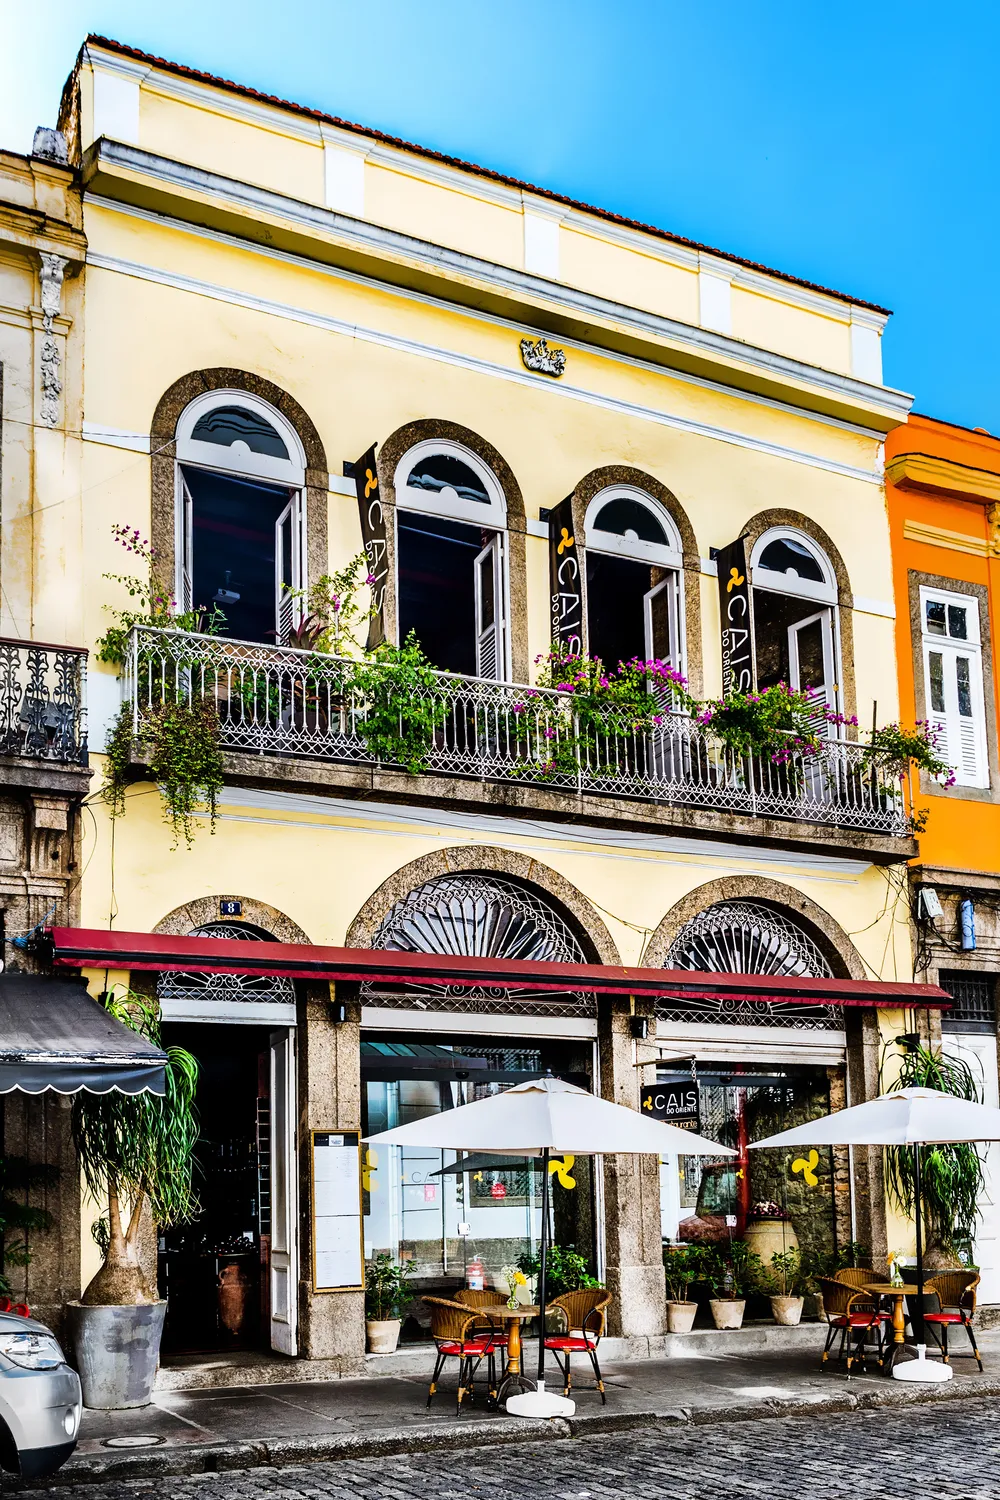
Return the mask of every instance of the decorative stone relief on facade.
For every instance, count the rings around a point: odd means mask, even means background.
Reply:
[[[43,426],[54,427],[59,419],[59,398],[62,392],[62,382],[60,377],[61,355],[54,331],[54,320],[61,310],[61,293],[67,260],[55,254],[40,252],[41,307],[43,318],[43,338],[41,350],[41,397],[40,420]]]
[[[550,349],[545,338],[540,338],[534,341],[526,338],[520,340],[520,350],[523,364],[531,371],[559,378],[565,371],[567,361],[565,352],[560,349]]]
[[[988,543],[991,555],[1000,557],[1000,503],[995,502],[987,509],[987,521],[989,533]]]

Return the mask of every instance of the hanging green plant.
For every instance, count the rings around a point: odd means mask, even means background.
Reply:
[[[954,1261],[957,1257],[956,1243],[972,1241],[981,1212],[980,1201],[985,1189],[984,1165],[975,1146],[971,1142],[920,1146],[921,1187],[929,1265],[942,1258]],[[982,1103],[982,1092],[967,1062],[950,1057],[921,1044],[905,1050],[897,1077],[889,1086],[890,1091],[910,1087],[928,1087],[961,1099]],[[885,1151],[886,1179],[891,1197],[904,1212],[912,1215],[914,1204],[914,1167],[912,1147],[886,1147]]]
[[[419,774],[427,767],[437,731],[445,721],[449,706],[447,681],[428,660],[412,630],[400,648],[384,642],[351,672],[349,685],[364,702],[364,712],[357,726],[370,752],[379,762],[402,765],[412,774]]]
[[[148,777],[159,785],[165,820],[172,827],[174,849],[182,838],[189,849],[194,841],[194,818],[199,812],[208,811],[211,833],[215,832],[218,795],[224,783],[218,719],[213,706],[207,703],[168,702],[145,709],[138,733],[134,735],[131,705],[124,705],[108,739],[105,782],[100,792],[113,818],[125,814],[125,791],[132,779],[131,768],[137,759],[146,763]]]

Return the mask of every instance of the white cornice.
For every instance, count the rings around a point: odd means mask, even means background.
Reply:
[[[705,269],[732,279],[734,284],[848,323],[856,310],[861,315],[854,321],[874,320],[871,326],[884,327],[887,316],[858,308],[849,299],[802,287],[775,274],[755,270],[708,251],[701,251],[600,217],[595,213],[478,175],[474,169],[454,167],[403,147],[394,147],[371,137],[228,91],[220,85],[190,80],[91,46],[87,51],[88,58],[102,67],[140,81],[147,90],[220,114],[232,116],[277,134],[319,145],[328,140],[363,155],[373,165],[396,170],[520,213],[525,208],[558,218],[567,228],[583,231],[686,270]]]
[[[573,400],[809,467],[867,483],[880,484],[880,475],[871,470],[849,465],[706,423],[599,394],[564,382],[541,381],[536,376],[452,350],[411,340],[378,329],[338,319],[307,309],[253,296],[232,288],[171,272],[165,269],[92,252],[88,253],[88,265],[234,305],[269,316],[297,322],[379,346],[533,389],[537,393]]]
[[[87,205],[160,225],[218,244],[229,246],[286,264],[306,266],[315,273],[398,297],[425,306],[436,308],[496,327],[508,328],[519,336],[528,333],[537,337],[550,336],[547,330],[490,313],[345,269],[292,252],[275,249],[222,231],[210,229],[133,205],[94,195],[87,198]],[[785,402],[626,354],[560,336],[560,347],[587,353],[626,367],[644,371],[744,402],[873,440],[881,446],[884,435],[879,431],[822,413],[812,412]]]
[[[141,84],[148,80],[153,70],[153,65],[93,46],[89,45],[85,48],[84,56],[92,66]]]

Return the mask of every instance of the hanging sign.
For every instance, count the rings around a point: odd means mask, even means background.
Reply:
[[[551,510],[548,518],[551,609],[551,644],[570,655],[581,655],[583,650],[583,595],[581,574],[572,514],[572,496],[569,496]]]
[[[698,1085],[688,1076],[682,1079],[658,1083],[654,1085],[643,1087],[640,1098],[640,1109],[650,1117],[681,1128],[697,1132],[699,1128],[699,1096]]]
[[[498,1181],[493,1183],[490,1189],[491,1197],[498,1200],[503,1199],[507,1196],[507,1188],[502,1182]]]
[[[371,651],[385,640],[384,607],[388,568],[385,517],[380,495],[375,455],[375,444],[354,465],[354,475],[359,508],[362,539],[370,577],[374,579],[372,585],[372,611],[370,617],[366,649]]]
[[[753,652],[749,579],[745,553],[744,538],[740,538],[718,551],[716,557],[720,603],[722,654],[723,697],[751,691],[753,680]]]

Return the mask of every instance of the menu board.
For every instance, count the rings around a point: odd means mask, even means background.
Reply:
[[[360,1289],[364,1286],[361,1192],[360,1132],[312,1131],[312,1205],[313,1287],[315,1291]]]

